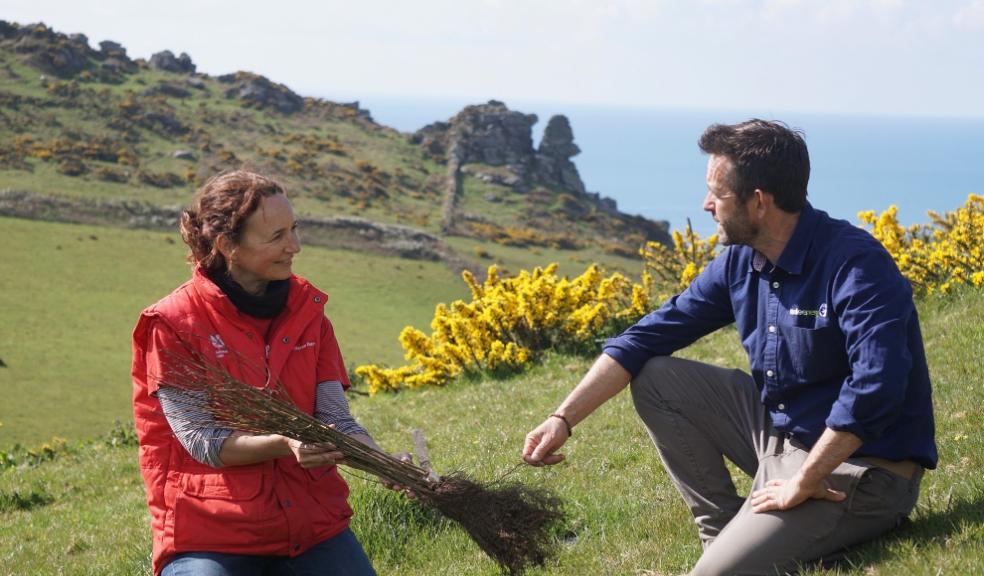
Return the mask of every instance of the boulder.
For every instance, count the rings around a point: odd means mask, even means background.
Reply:
[[[99,43],[100,51],[99,51],[103,58],[109,58],[114,57],[125,60],[129,60],[126,53],[126,49],[120,44],[113,41],[106,40]]]
[[[183,74],[193,74],[196,70],[196,66],[186,52],[177,57],[169,50],[165,50],[152,55],[148,63],[151,68],[154,69]]]
[[[253,106],[264,108],[273,108],[285,114],[290,114],[302,110],[305,102],[302,97],[298,95],[282,84],[276,84],[263,76],[245,72],[237,72],[239,73],[220,76],[216,79],[221,83],[232,84],[225,92],[225,98],[235,98]]]
[[[190,76],[185,79],[185,83],[189,86],[196,89],[201,90],[207,90],[207,87],[204,81],[200,78],[192,76]]]

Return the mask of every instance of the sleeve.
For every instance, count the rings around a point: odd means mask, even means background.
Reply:
[[[333,327],[326,315],[322,321],[320,349],[317,364],[317,382],[338,381],[345,390],[350,386],[349,380],[341,353],[335,337]]]
[[[337,381],[326,381],[318,384],[314,417],[326,424],[334,424],[337,431],[350,435],[359,433],[368,435],[366,429],[357,422],[351,414],[341,383]]]
[[[728,282],[727,267],[733,250],[729,248],[716,257],[692,283],[688,288],[668,300],[657,310],[650,313],[620,335],[607,341],[603,350],[605,354],[613,358],[634,377],[640,372],[647,361],[653,357],[668,355],[691,344],[701,337],[735,321]]]
[[[195,392],[166,387],[158,389],[157,396],[161,405],[162,411],[177,439],[196,461],[217,468],[224,466],[219,457],[222,444],[232,433],[232,429],[216,426],[208,413],[198,407],[202,402],[202,395]]]
[[[151,325],[147,345],[146,359],[148,392],[160,401],[162,411],[176,437],[194,459],[204,464],[216,467],[222,467],[218,454],[223,441],[231,434],[232,430],[216,426],[210,415],[201,407],[202,401],[194,392],[160,385],[173,375],[181,371],[169,369],[168,363],[174,361],[176,355],[184,353],[184,345],[173,331],[162,321],[156,321]]]
[[[833,303],[843,333],[851,371],[843,382],[838,396],[825,423],[831,429],[853,433],[865,442],[877,439],[901,417],[913,359],[908,348],[909,323],[915,320],[915,309],[910,285],[900,273],[889,255],[884,250],[876,249],[850,259],[835,276]]]

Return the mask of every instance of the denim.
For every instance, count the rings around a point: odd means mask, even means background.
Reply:
[[[243,555],[212,552],[192,552],[179,554],[161,570],[161,576],[376,576],[375,572],[361,545],[349,528],[336,536],[320,543],[296,557]]]

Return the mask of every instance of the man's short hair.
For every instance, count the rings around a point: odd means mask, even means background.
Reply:
[[[734,168],[729,186],[737,196],[741,203],[747,202],[757,188],[769,193],[774,197],[776,205],[785,212],[800,213],[806,202],[810,165],[808,150],[801,131],[791,129],[783,122],[752,119],[735,125],[713,124],[706,129],[699,140],[699,147],[704,153],[723,156],[730,160]]]

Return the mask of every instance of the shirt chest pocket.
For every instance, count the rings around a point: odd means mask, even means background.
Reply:
[[[829,325],[818,327],[794,326],[782,326],[779,350],[779,365],[785,367],[784,372],[792,383],[801,385],[813,383],[848,374],[848,365],[843,334],[835,326]]]

